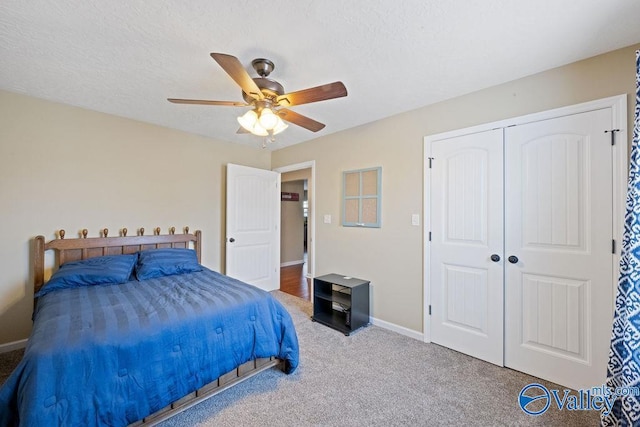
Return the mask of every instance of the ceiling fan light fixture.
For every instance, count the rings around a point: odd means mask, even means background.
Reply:
[[[278,133],[284,130],[287,126],[278,116],[274,114],[272,110],[268,108],[264,108],[259,113],[255,110],[250,110],[241,116],[237,118],[238,123],[246,130],[251,133],[258,136],[267,136],[271,133],[272,134]],[[277,132],[274,130],[277,128]]]
[[[238,123],[246,130],[253,133],[253,129],[258,121],[258,117],[257,113],[253,110],[249,110],[243,115],[237,118]]]
[[[274,135],[281,133],[283,131],[288,128],[288,126],[280,117],[276,116],[277,118],[277,123],[273,129],[272,132],[273,136]]]
[[[255,135],[260,136],[268,136],[269,134],[269,132],[260,125],[258,121],[254,126],[252,130],[250,132]]]
[[[263,108],[260,113],[258,121],[261,127],[267,130],[273,130],[278,123],[279,117],[275,115],[273,111],[269,108]]]

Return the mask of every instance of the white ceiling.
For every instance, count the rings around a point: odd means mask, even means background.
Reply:
[[[246,145],[261,146],[262,138],[250,135],[236,135],[237,119],[247,108],[233,107],[177,105],[166,102],[167,97],[241,101],[241,90],[210,56],[210,52],[228,53],[239,58],[253,76],[250,60],[265,56],[276,63],[271,77],[283,84],[288,92],[340,80],[348,87],[348,97],[291,108],[328,126],[316,134],[293,125],[277,137],[274,150],[332,133],[640,42],[640,0],[326,0],[271,1],[227,0],[1,0],[0,5],[0,89],[25,94]]]

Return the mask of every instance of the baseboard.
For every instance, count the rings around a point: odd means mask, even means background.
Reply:
[[[7,343],[3,344],[0,344],[0,353],[4,353],[19,349],[25,348],[28,340],[26,339],[22,339],[24,340],[20,340]]]
[[[297,260],[295,261],[291,261],[285,262],[280,264],[281,267],[285,267],[295,265],[304,264],[304,260]]]
[[[371,317],[371,323],[376,326],[395,332],[400,334],[420,341],[424,341],[424,334],[420,332],[413,330],[385,321]]]

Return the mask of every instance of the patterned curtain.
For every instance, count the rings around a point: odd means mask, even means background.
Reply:
[[[619,279],[615,305],[612,336],[607,373],[607,386],[613,391],[619,388],[631,388],[640,387],[640,146],[640,51],[636,51],[636,97],[635,116],[626,203],[626,210]],[[640,426],[640,396],[627,395],[625,396],[616,396],[612,411],[607,415],[604,410],[601,415],[602,426]]]

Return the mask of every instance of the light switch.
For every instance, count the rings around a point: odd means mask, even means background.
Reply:
[[[324,216],[324,223],[327,224],[331,224],[332,220],[331,215],[327,214],[326,214]]]
[[[411,224],[414,226],[419,226],[420,224],[420,215],[418,214],[412,214],[411,219]]]

